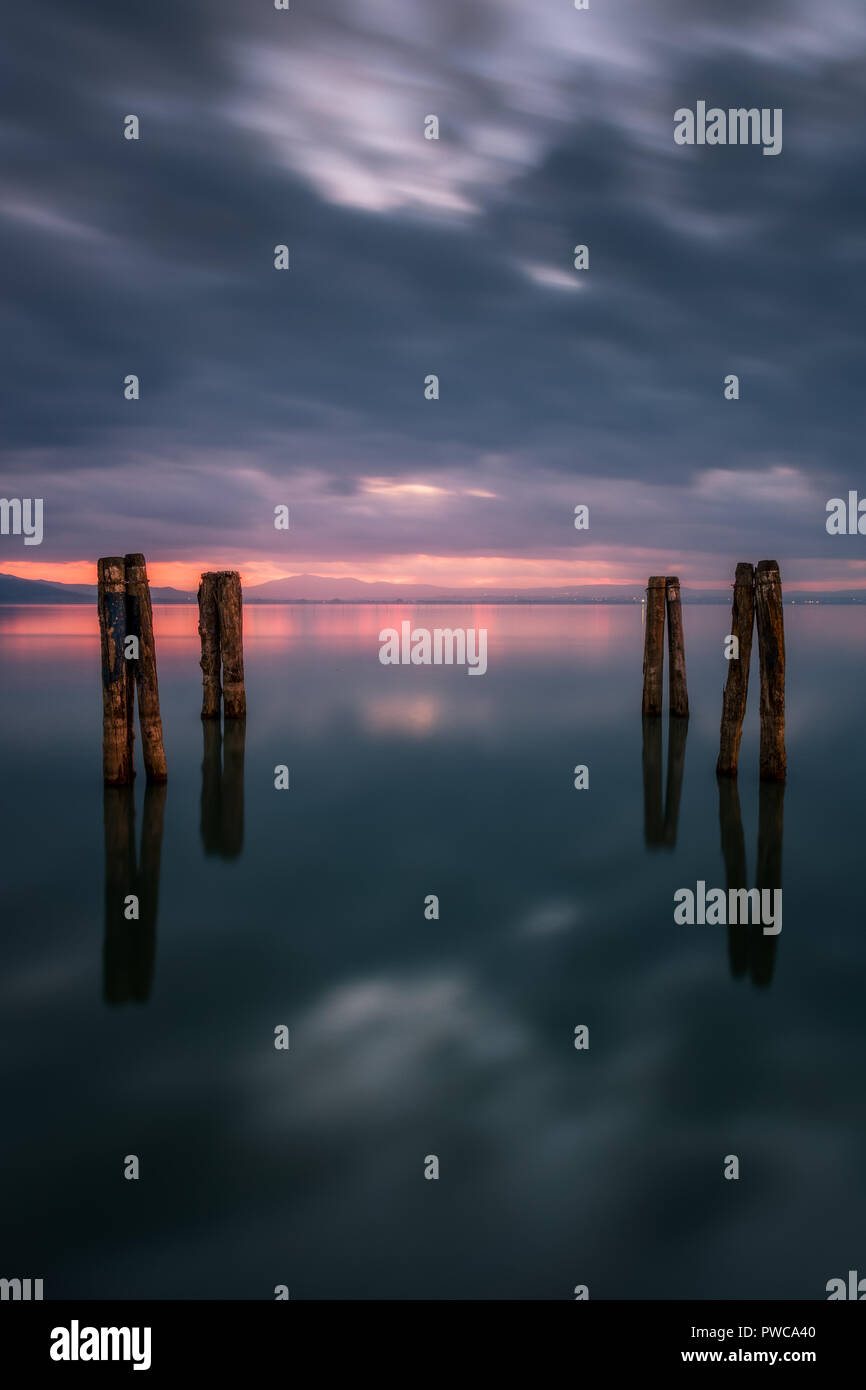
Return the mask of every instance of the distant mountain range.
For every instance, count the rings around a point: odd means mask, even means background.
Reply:
[[[74,585],[45,581],[31,581],[0,573],[0,604],[96,604],[97,585]],[[196,596],[173,588],[152,587],[151,594],[153,603],[196,603]]]
[[[629,604],[639,602],[644,595],[644,587],[627,584],[600,586],[550,586],[519,589],[455,589],[425,584],[406,584],[302,574],[244,588],[245,603],[311,602],[316,603],[507,603]],[[78,585],[28,580],[0,573],[0,604],[96,604],[97,585]],[[785,602],[837,604],[866,603],[866,590],[847,589],[824,593],[802,590],[785,591]],[[704,590],[681,587],[684,603],[730,605],[731,589]],[[154,604],[195,604],[197,594],[157,585],[151,589]]]

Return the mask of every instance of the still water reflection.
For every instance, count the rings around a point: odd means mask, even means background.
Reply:
[[[639,609],[420,609],[421,626],[488,626],[488,672],[479,680],[456,668],[382,668],[377,633],[413,614],[405,608],[306,608],[249,609],[246,625],[247,726],[202,727],[195,609],[155,610],[169,786],[107,794],[101,785],[98,639],[89,610],[0,610],[0,827],[4,969],[0,978],[4,1262],[45,1279],[46,1297],[270,1297],[279,1282],[296,1298],[567,1298],[584,1282],[593,1297],[824,1297],[825,1281],[859,1259],[851,1239],[866,1225],[863,996],[866,962],[859,883],[864,776],[861,730],[865,613],[787,609],[789,785],[758,788],[756,709],[749,709],[738,785],[715,780],[726,609],[684,610],[692,718],[678,729],[645,730],[640,715],[642,640]],[[781,937],[673,924],[673,893],[695,882],[780,885],[784,796],[784,912]],[[727,1153],[741,1156],[740,1182],[723,1181]],[[140,1157],[140,1182],[122,1180],[123,1157]],[[439,1155],[440,1182],[424,1181],[424,1157]],[[590,790],[573,789],[575,764],[589,765]],[[276,792],[273,768],[288,765],[292,789]],[[573,1049],[576,1025],[590,1027],[590,1051]],[[272,1047],[277,1025],[291,1028],[289,1052]],[[130,892],[141,900],[138,922],[123,917]],[[425,919],[424,899],[439,896],[439,920]]]
[[[137,858],[135,843],[135,808],[132,786],[106,787],[102,790],[105,843],[105,938],[103,952],[105,1002],[112,1005],[133,1001],[143,1004],[150,995],[156,950],[159,881],[165,804],[167,791],[165,784],[148,784],[144,793],[141,847]]]

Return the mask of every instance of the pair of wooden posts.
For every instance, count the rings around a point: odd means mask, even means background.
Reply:
[[[785,718],[785,647],[781,581],[778,562],[766,559],[755,567],[748,563],[737,564],[735,579],[730,637],[736,640],[735,653],[730,658],[723,700],[717,775],[733,777],[737,775],[742,728],[747,699],[753,627],[757,625],[760,671],[760,739],[759,762],[761,781],[784,782],[786,777]]]
[[[243,609],[240,577],[237,572],[222,571],[202,574],[198,594],[203,694],[201,717],[205,719],[219,719],[221,694],[225,719],[240,719],[246,716],[243,652]]]
[[[202,574],[198,594],[203,690],[202,710],[204,749],[202,769],[201,834],[206,854],[218,854],[225,858],[237,858],[243,846],[243,796],[246,705],[243,656],[243,607],[239,573],[223,571]],[[224,731],[220,724],[220,704],[222,694],[226,724]]]
[[[103,706],[103,775],[106,786],[129,784],[134,779],[135,697],[136,689],[147,782],[166,782],[167,774],[159,700],[151,599],[144,555],[137,553],[119,557],[98,559],[98,606],[101,646]],[[242,591],[238,572],[203,573],[198,593],[203,680],[202,719],[219,719],[222,700],[226,719],[242,719],[246,713],[243,654]]]
[[[167,774],[159,700],[150,592],[144,555],[136,553],[120,557],[101,558],[98,562],[98,606],[101,642],[103,705],[103,764],[104,782],[111,786],[128,784],[134,777],[134,703],[137,690],[144,763],[148,782],[161,783],[167,781]]]
[[[665,611],[667,609],[669,660],[669,712],[672,717],[689,718],[689,708],[686,675],[681,599],[679,580],[676,576],[652,576],[648,581],[645,620],[645,635],[642,715],[658,717],[662,714]]]
[[[717,773],[721,776],[736,776],[747,699],[753,627],[757,624],[760,667],[760,780],[784,782],[786,775],[785,722],[785,650],[781,579],[777,561],[767,560],[755,565],[738,563],[734,587],[728,671],[723,700]],[[687,718],[689,711],[686,681],[680,588],[677,577],[650,577],[647,590],[642,713],[652,717],[662,713],[665,607],[667,607],[670,668],[670,715]]]

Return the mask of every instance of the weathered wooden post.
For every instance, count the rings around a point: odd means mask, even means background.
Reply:
[[[755,573],[753,564],[739,563],[736,568],[731,621],[731,634],[738,642],[738,657],[729,660],[723,699],[720,735],[720,749],[716,771],[721,776],[737,776],[739,753],[748,692],[749,672],[755,604]]]
[[[781,582],[778,563],[770,559],[758,563],[756,574],[756,605],[760,668],[760,777],[762,781],[784,782],[786,775],[785,720],[785,648]]]
[[[139,650],[138,660],[129,660],[130,673],[137,687],[139,719],[147,780],[151,782],[165,782],[167,774],[159,700],[151,599],[144,554],[136,553],[125,556],[127,634],[137,637]]]
[[[199,631],[201,637],[203,682],[202,718],[218,718],[220,714],[221,695],[225,719],[244,718],[246,711],[243,653],[243,608],[240,575],[236,572],[223,571],[202,574],[198,594],[200,616]]]
[[[236,572],[221,572],[219,576],[218,593],[220,650],[222,663],[223,705],[225,719],[244,718],[246,711],[243,652],[243,608],[240,575]]]
[[[112,786],[128,784],[134,776],[134,760],[133,756],[134,726],[132,703],[132,681],[125,656],[126,614],[125,567],[121,557],[106,557],[98,560],[98,604],[101,644],[103,710],[103,772],[105,784]]]
[[[663,646],[664,642],[665,588],[666,581],[664,576],[649,577],[647,589],[647,599],[645,621],[645,648],[644,653],[642,715],[657,716],[662,714]]]
[[[668,631],[669,677],[669,703],[670,715],[676,718],[689,718],[689,707],[687,689],[681,598],[679,580],[677,576],[666,576],[665,589]]]
[[[203,692],[201,718],[220,718],[221,687],[220,678],[220,644],[218,594],[218,575],[214,573],[203,573],[198,591],[199,617],[199,630],[201,641],[201,658],[200,663],[203,674]]]

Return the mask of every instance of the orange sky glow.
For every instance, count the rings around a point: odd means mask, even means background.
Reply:
[[[291,568],[261,560],[245,560],[234,557],[217,562],[148,562],[148,573],[151,584],[189,590],[196,589],[202,570],[224,567],[238,568],[245,585],[259,584],[301,573],[309,573],[331,578],[354,578],[371,582],[428,583],[459,587],[504,587],[561,584],[618,584],[631,582],[627,574],[611,575],[608,562],[581,561],[569,564],[548,561],[490,557],[417,556],[413,557],[389,557],[368,562],[344,563],[300,562]],[[96,567],[91,561],[49,562],[11,560],[0,565],[2,572],[22,578],[73,584],[92,584],[96,582]]]
[[[609,555],[602,559],[565,560],[483,556],[465,557],[426,555],[380,557],[354,562],[323,562],[317,559],[299,557],[292,567],[266,560],[224,555],[197,563],[149,561],[148,572],[151,584],[195,592],[203,569],[238,568],[244,585],[250,586],[302,573],[335,579],[346,578],[402,584],[430,584],[456,588],[527,588],[556,585],[643,586],[649,573],[678,572],[683,584],[706,588],[727,587],[732,576],[718,573],[718,562],[703,555],[660,556],[657,552],[634,550],[616,556],[615,568]],[[806,560],[783,565],[783,576],[788,582],[821,592],[840,588],[866,588],[866,565],[850,561],[839,565],[828,577],[826,564]],[[0,571],[20,578],[72,584],[95,584],[97,566],[91,561],[51,562],[3,559]]]

